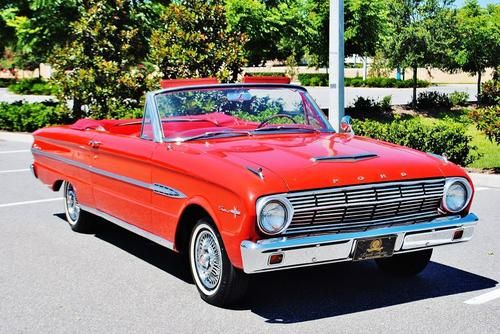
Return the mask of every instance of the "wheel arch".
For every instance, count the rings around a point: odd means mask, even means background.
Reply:
[[[51,188],[54,192],[58,192],[62,186],[65,181],[66,180],[61,179],[57,179],[59,180],[54,181],[51,187]]]
[[[180,216],[178,221],[177,226],[175,233],[174,245],[174,249],[180,253],[184,253],[188,250],[189,238],[191,233],[198,220],[204,217],[209,217],[214,223],[214,227],[218,229],[213,212],[204,205],[199,203],[190,203],[185,207]]]

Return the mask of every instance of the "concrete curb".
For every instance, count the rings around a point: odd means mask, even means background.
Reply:
[[[0,131],[0,140],[29,143],[31,144],[33,142],[33,138],[32,134],[28,133],[17,133]]]
[[[472,173],[468,173],[472,180],[475,187],[500,188],[500,175],[496,174],[492,174]]]

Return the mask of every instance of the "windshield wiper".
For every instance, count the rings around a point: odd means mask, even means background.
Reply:
[[[289,126],[279,126],[275,127],[266,127],[258,128],[252,131],[253,132],[265,132],[284,131],[289,131],[306,132],[310,133],[315,132],[320,132],[319,130],[310,128],[306,128]]]
[[[165,140],[168,142],[185,142],[202,139],[213,138],[223,137],[246,136],[250,136],[251,134],[250,132],[246,131],[210,131],[212,132],[207,132],[197,135],[189,137],[173,138],[172,140],[172,138]]]

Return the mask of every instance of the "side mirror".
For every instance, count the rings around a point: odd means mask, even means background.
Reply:
[[[338,132],[343,133],[354,134],[354,132],[352,128],[352,120],[351,116],[345,115],[347,116],[342,117],[340,124],[340,131]]]

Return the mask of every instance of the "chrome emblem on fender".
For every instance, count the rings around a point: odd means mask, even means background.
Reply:
[[[339,179],[333,179],[332,182],[333,184],[337,184],[339,181]]]
[[[387,178],[388,177],[384,174],[380,174],[380,178],[383,179]]]
[[[219,210],[223,212],[232,214],[234,217],[235,218],[241,214],[241,213],[236,207],[232,207],[234,208],[229,210],[223,207],[224,206],[219,206]]]
[[[358,181],[362,181],[366,178],[363,176],[358,176],[357,179]]]
[[[401,172],[401,176],[404,177],[408,176],[407,175],[407,173],[405,172]]]

